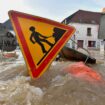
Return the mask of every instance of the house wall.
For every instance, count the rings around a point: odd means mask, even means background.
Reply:
[[[102,40],[98,39],[98,33],[99,25],[91,24],[77,23],[71,23],[68,25],[74,26],[76,29],[76,31],[72,38],[74,40],[75,40],[76,43],[78,43],[78,40],[83,40],[83,48],[90,49],[99,49],[100,47],[100,41]],[[94,47],[89,47],[89,42],[87,41],[96,41],[96,42]],[[87,28],[91,28],[91,36],[87,36]],[[72,46],[73,42],[69,40],[68,43],[69,43],[68,46],[70,43],[70,46],[72,49],[73,45]],[[79,48],[78,47],[75,43],[75,49]]]

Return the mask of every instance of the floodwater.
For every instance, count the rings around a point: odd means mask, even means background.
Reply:
[[[104,83],[105,77],[105,66],[104,62],[102,63],[98,63],[94,65],[89,65],[91,64],[87,65],[92,68],[98,73],[99,73],[102,79],[101,81],[95,81],[97,80],[89,81],[85,79],[86,73],[82,78],[78,77],[77,77],[72,74],[68,73],[64,71],[64,68],[71,65],[76,62],[67,61],[53,62],[50,67],[40,78],[33,80],[31,79],[29,75],[23,58],[19,50],[17,52],[19,55],[20,56],[16,59],[4,59],[0,58],[0,105],[105,105],[105,81]]]

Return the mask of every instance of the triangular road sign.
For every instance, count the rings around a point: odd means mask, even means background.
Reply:
[[[32,77],[36,78],[40,76],[48,67],[56,56],[60,51],[64,45],[70,38],[74,32],[75,30],[74,28],[70,26],[64,25],[60,23],[47,19],[36,16],[31,15],[19,12],[13,11],[9,11],[9,13],[10,19],[13,25],[13,27],[16,33],[17,39],[18,37],[19,44],[22,50],[22,52],[24,56],[25,60],[29,70]]]

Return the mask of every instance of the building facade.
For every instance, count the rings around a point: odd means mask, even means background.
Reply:
[[[63,23],[69,25],[74,26],[76,30],[75,34],[72,37],[68,42],[66,45],[69,47],[76,49],[80,48],[91,49],[100,49],[102,39],[100,39],[98,38],[99,34],[98,36],[99,32],[99,25],[100,21],[101,13],[87,11],[81,10],[78,11],[72,15],[68,17],[65,19],[64,19]]]

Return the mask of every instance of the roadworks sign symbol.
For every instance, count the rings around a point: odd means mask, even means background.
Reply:
[[[10,20],[11,20],[13,27],[15,31],[16,35],[18,39],[19,44],[21,48],[27,65],[31,75],[33,78],[37,78],[37,77],[41,76],[51,63],[67,41],[71,37],[75,30],[73,27],[64,25],[60,23],[47,19],[40,17],[27,14],[15,11],[9,11]]]

